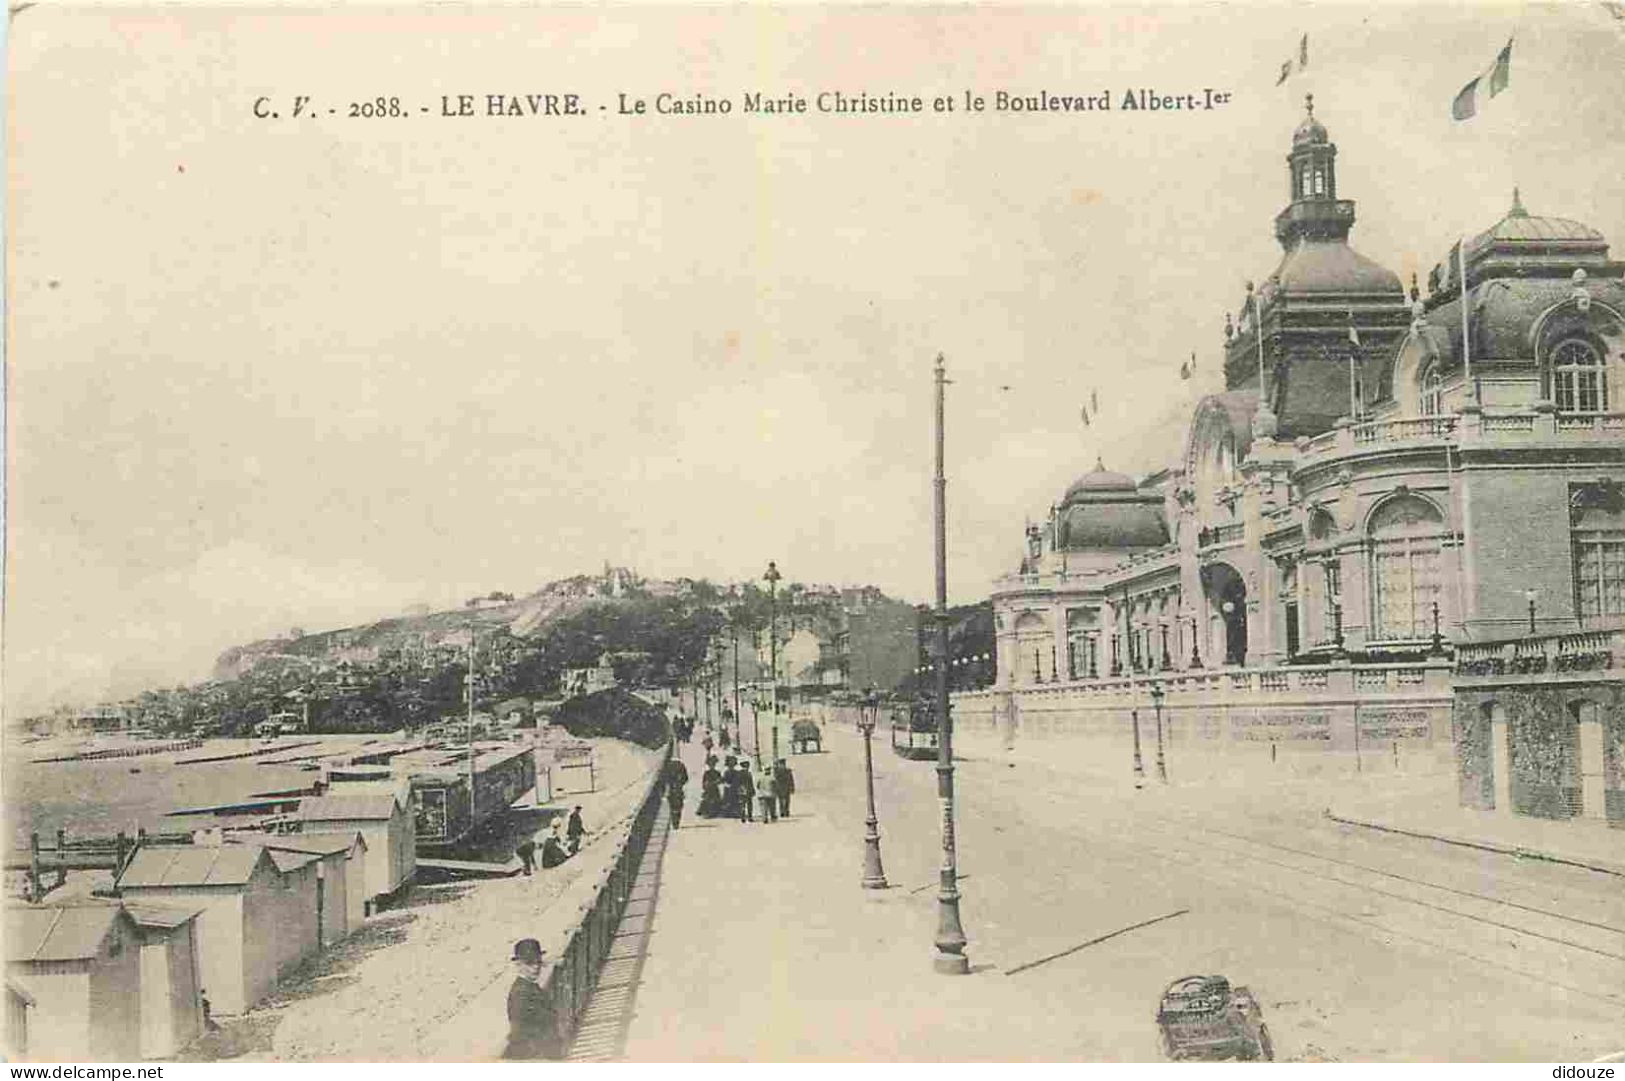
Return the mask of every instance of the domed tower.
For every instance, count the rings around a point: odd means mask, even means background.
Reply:
[[[1288,164],[1289,204],[1275,217],[1275,234],[1284,251],[1279,265],[1256,291],[1250,282],[1241,306],[1239,329],[1226,329],[1225,377],[1227,390],[1258,389],[1262,368],[1265,400],[1259,414],[1272,415],[1279,438],[1315,435],[1330,428],[1338,417],[1360,411],[1376,399],[1377,388],[1365,369],[1382,361],[1405,333],[1411,316],[1398,275],[1354,251],[1347,241],[1356,219],[1355,202],[1337,197],[1337,149],[1323,123],[1315,117],[1312,94],[1306,98],[1306,116],[1293,132]]]
[[[1130,476],[1109,471],[1098,458],[1094,470],[1078,479],[1068,488],[1056,513],[1054,532],[1054,550],[1083,558],[1074,560],[1080,567],[1088,565],[1090,556],[1098,556],[1102,565],[1114,563],[1133,552],[1161,547],[1170,541],[1163,510],[1164,500],[1160,493],[1141,490]]]

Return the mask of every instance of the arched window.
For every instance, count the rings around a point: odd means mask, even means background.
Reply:
[[[1323,170],[1317,168],[1314,172],[1313,176],[1314,186],[1314,194],[1318,196],[1326,194],[1325,181],[1325,174]]]
[[[1592,413],[1606,411],[1608,401],[1605,371],[1600,354],[1590,343],[1575,338],[1558,344],[1552,354],[1552,393],[1557,409],[1564,412]]]
[[[1442,377],[1438,364],[1434,364],[1425,369],[1421,379],[1420,410],[1423,416],[1435,416],[1443,414]]]
[[[1425,638],[1430,631],[1432,606],[1440,597],[1441,536],[1442,520],[1432,505],[1417,497],[1406,495],[1385,502],[1372,517],[1370,525],[1374,628],[1376,640]]]

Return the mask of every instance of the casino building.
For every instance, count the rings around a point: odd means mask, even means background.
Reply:
[[[1287,203],[1274,220],[1281,261],[1223,322],[1223,389],[1197,401],[1177,465],[1138,480],[1096,462],[1027,533],[1021,567],[993,584],[998,676],[992,689],[958,696],[956,717],[1002,728],[1007,737],[1089,736],[1119,741],[1129,710],[1166,712],[1171,737],[1206,755],[1280,753],[1366,762],[1375,747],[1459,773],[1463,803],[1625,822],[1625,407],[1625,263],[1611,259],[1606,238],[1585,223],[1528,211],[1515,190],[1505,216],[1443,257],[1420,289],[1350,247],[1357,207],[1338,191],[1337,148],[1310,102],[1286,156]]]

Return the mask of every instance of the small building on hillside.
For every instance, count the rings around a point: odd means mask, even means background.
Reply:
[[[178,906],[147,901],[129,901],[124,906],[137,924],[140,938],[141,996],[140,1054],[143,1059],[169,1058],[203,1033],[197,933],[197,918],[203,909],[195,905]]]
[[[221,844],[140,848],[116,881],[122,895],[132,901],[155,901],[198,906],[197,933],[201,980],[216,1013],[240,1014],[275,989],[278,976],[296,959],[319,950],[317,927],[315,856],[272,852],[259,845]]]
[[[596,666],[588,668],[565,669],[561,678],[561,689],[567,697],[587,695],[618,686],[613,666],[607,654],[600,657]]]
[[[51,905],[13,907],[7,910],[5,942],[8,980],[33,1000],[27,1035],[30,1056],[36,1059],[130,1061],[139,1057],[141,992],[140,935],[134,919],[117,903],[89,900]]]
[[[361,877],[361,895],[368,906],[375,905],[380,897],[391,895],[414,879],[416,872],[415,828],[408,787],[374,782],[335,785],[328,794],[303,800],[298,813],[304,835],[359,833],[366,845],[365,872]]]

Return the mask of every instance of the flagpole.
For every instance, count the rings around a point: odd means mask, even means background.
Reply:
[[[1464,392],[1469,396],[1468,400],[1476,401],[1477,396],[1472,383],[1470,346],[1467,281],[1466,276],[1466,262],[1467,258],[1465,234],[1462,234],[1458,244],[1458,269],[1460,289],[1460,297],[1463,365],[1464,373]]]
[[[1254,317],[1254,326],[1257,342],[1257,351],[1259,382],[1259,409],[1263,411],[1269,411],[1268,404],[1265,394],[1263,331],[1261,312],[1257,293],[1252,288],[1252,283],[1248,282],[1248,288],[1249,296],[1252,302]]]

